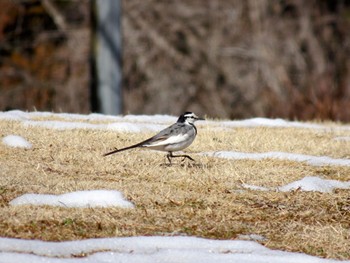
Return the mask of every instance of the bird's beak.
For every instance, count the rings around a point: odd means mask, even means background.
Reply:
[[[197,120],[205,120],[205,118],[203,118],[197,117]]]

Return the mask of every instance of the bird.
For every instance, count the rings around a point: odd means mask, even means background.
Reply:
[[[120,152],[136,148],[148,148],[154,150],[164,151],[168,152],[166,156],[170,164],[172,165],[171,158],[183,157],[183,161],[187,158],[192,161],[194,161],[194,159],[188,155],[185,154],[181,155],[174,155],[173,152],[179,151],[184,149],[191,145],[195,138],[197,134],[197,129],[194,123],[198,120],[206,120],[203,118],[201,118],[192,112],[186,112],[178,117],[177,122],[166,128],[162,130],[158,133],[152,137],[136,144],[123,148],[114,150],[110,152],[104,154],[103,156],[108,156]]]

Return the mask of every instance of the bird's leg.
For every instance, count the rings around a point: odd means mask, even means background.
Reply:
[[[170,165],[172,164],[171,160],[172,154],[172,152],[168,152],[168,154],[166,156],[168,160]]]
[[[182,160],[185,160],[187,158],[191,160],[191,161],[195,161],[193,158],[188,155],[173,155],[172,152],[169,152],[167,156],[168,159],[171,164],[171,159],[169,158],[176,158],[181,157],[185,158]]]
[[[184,160],[187,158],[191,160],[191,161],[195,161],[193,158],[188,155],[179,155],[177,156],[173,156],[176,157],[184,157],[183,161]]]

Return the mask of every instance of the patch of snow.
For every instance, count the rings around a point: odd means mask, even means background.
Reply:
[[[249,234],[247,235],[239,235],[236,237],[240,240],[244,240],[259,241],[264,241],[268,240],[264,237],[260,235],[254,234]]]
[[[65,130],[80,129],[107,130],[125,132],[157,132],[163,129],[168,125],[176,121],[176,118],[168,115],[158,115],[150,116],[144,115],[138,116],[134,115],[118,116],[114,116],[98,114],[95,113],[87,115],[62,113],[38,112],[26,112],[15,110],[14,111],[0,112],[0,119],[3,119],[17,121],[21,121],[24,126],[28,126],[41,127],[49,129]],[[113,123],[101,124],[94,124],[74,121],[74,120],[91,121],[97,120],[98,121],[113,121]],[[40,120],[32,119],[39,117],[59,117],[64,120]]]
[[[21,121],[27,119],[27,115],[28,113],[18,110],[11,110],[13,111],[0,112],[0,119],[9,120],[17,121]]]
[[[335,189],[350,189],[350,181],[344,182],[336,180],[332,180],[324,179],[314,176],[307,176],[300,180],[295,181],[283,186],[275,188],[268,188],[259,186],[244,184],[240,185],[246,189],[258,191],[279,191],[286,192],[298,189],[302,191],[312,191],[326,193],[331,193]]]
[[[3,144],[4,144],[11,147],[25,148],[28,149],[32,148],[32,144],[22,137],[17,135],[7,135],[9,136],[5,136],[2,140]]]
[[[269,188],[264,187],[260,186],[251,185],[243,183],[241,186],[246,189],[247,189],[255,191],[269,191]]]
[[[140,122],[154,123],[158,123],[175,122],[178,117],[167,115],[162,115],[158,114],[154,115],[123,115],[115,116],[96,113],[87,114],[87,115],[82,114],[66,113],[39,112],[26,112],[18,110],[11,110],[13,111],[0,112],[0,119],[15,120],[29,120],[35,118],[40,118],[40,117],[44,118],[57,117],[68,120],[102,121],[110,120],[115,121]]]
[[[300,154],[289,153],[283,152],[276,152],[254,153],[249,153],[229,151],[219,151],[215,152],[211,152],[201,153],[204,155],[222,158],[233,159],[237,160],[241,159],[260,160],[269,158],[272,159],[289,160],[299,162],[304,162],[310,165],[315,166],[337,165],[342,166],[350,166],[350,159],[337,159],[325,156],[316,156]]]
[[[260,118],[252,118],[250,119],[241,120],[233,121],[226,121],[220,122],[223,126],[234,127],[270,127],[291,128],[298,128],[317,129],[321,129],[330,128],[324,125],[312,123],[305,123],[293,121],[287,121],[282,119],[276,118],[278,119]]]
[[[350,141],[350,137],[342,136],[344,137],[335,137],[334,140],[339,141]]]
[[[166,127],[164,125],[152,124],[142,124],[123,122],[119,122],[108,124],[95,124],[78,122],[56,121],[38,121],[28,120],[23,122],[23,126],[33,126],[46,128],[51,129],[63,130],[82,129],[105,130],[125,132],[137,132],[154,131],[158,131]]]
[[[18,110],[12,110],[14,111],[0,112],[0,119],[19,121],[26,121],[26,125],[34,125],[43,126],[47,128],[62,129],[73,129],[71,125],[75,125],[77,129],[83,128],[84,129],[103,129],[107,126],[98,126],[90,125],[82,126],[77,122],[73,122],[74,120],[89,121],[107,121],[132,123],[135,125],[139,125],[143,123],[168,125],[175,122],[178,118],[176,116],[164,115],[133,115],[117,116],[98,114],[94,113],[86,115],[79,114],[65,113],[39,112],[25,112]],[[219,127],[224,128],[247,127],[258,127],[297,128],[332,130],[333,127],[329,125],[293,121],[289,121],[281,119],[257,118],[251,118],[251,119],[227,121],[205,121],[205,125],[216,129]],[[51,122],[51,124],[43,124],[44,121],[34,120],[39,117],[47,118],[52,117],[58,117],[65,120],[69,120],[71,124],[69,125],[64,121]],[[350,126],[342,125],[336,129],[343,130],[350,130]],[[34,124],[29,123],[34,121]],[[203,125],[199,123],[198,125]]]
[[[132,123],[126,122],[124,123],[117,123],[107,124],[106,127],[107,130],[125,132],[143,132],[148,131],[157,132],[165,128],[166,127],[165,125],[153,124],[148,124]]]
[[[278,190],[285,192],[294,190],[299,189],[303,191],[314,191],[326,193],[330,193],[335,189],[349,189],[350,187],[350,181],[348,182],[343,182],[336,180],[332,180],[322,179],[318,177],[312,176],[308,177],[304,177],[303,179],[299,180],[278,188]]]
[[[117,262],[121,263],[126,262],[131,263],[138,262],[149,263],[147,262],[194,263],[199,262],[204,263],[211,262],[223,263],[229,262],[252,263],[338,263],[350,263],[350,261],[340,261],[328,259],[324,259],[300,253],[287,252],[269,249],[253,241],[231,240],[211,240],[202,238],[190,237],[161,237],[159,236],[147,237],[139,237],[110,238],[79,240],[81,241],[48,242],[33,240],[25,240],[6,238],[0,238],[0,262],[36,262],[55,263],[59,262],[64,263],[72,262],[76,263],[81,262],[88,263],[93,262],[97,263],[101,262]],[[87,255],[85,258],[79,255]]]
[[[123,116],[124,120],[131,122],[136,122],[155,123],[173,123],[177,121],[177,117],[168,115],[161,115],[157,114],[155,115],[125,115],[124,118]]]
[[[13,206],[20,205],[44,205],[66,207],[78,207],[82,208],[95,207],[114,207],[133,208],[134,206],[132,203],[124,199],[122,194],[118,191],[110,190],[91,190],[89,191],[80,191],[68,193],[60,195],[38,194],[25,194],[12,200],[9,204]]]

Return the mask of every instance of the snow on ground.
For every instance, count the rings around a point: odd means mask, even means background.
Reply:
[[[134,123],[128,122],[122,122],[107,124],[95,124],[78,122],[58,121],[41,121],[27,120],[22,122],[24,126],[33,126],[51,129],[64,130],[71,129],[85,129],[104,130],[108,130],[122,132],[140,132],[151,131],[156,132],[166,127],[165,125],[153,124]]]
[[[240,160],[241,159],[260,160],[268,158],[272,159],[289,160],[299,162],[305,162],[310,165],[316,166],[331,165],[346,166],[350,166],[350,159],[336,159],[325,156],[315,156],[299,154],[282,152],[276,152],[254,153],[249,153],[230,151],[219,151],[215,152],[211,152],[201,153],[204,155],[215,157]]]
[[[301,262],[305,263],[342,262],[340,261],[323,259],[300,253],[294,253],[268,249],[254,241],[238,240],[211,240],[193,237],[140,237],[92,239],[64,242],[47,242],[36,240],[26,240],[7,238],[0,238],[0,262],[27,262],[61,262],[65,263],[78,262],[177,262],[185,263],[206,262],[276,263]],[[128,132],[145,132],[152,131],[156,132],[176,121],[177,117],[165,115],[143,116],[128,115],[124,116],[108,116],[100,114],[83,115],[62,113],[58,114],[47,112],[26,112],[15,110],[16,111],[0,112],[0,119],[22,122],[23,126],[33,126],[54,129],[86,129],[109,130]],[[92,190],[68,193],[61,195],[50,195],[26,194],[11,201],[9,205],[48,205],[70,207],[118,206],[132,208],[133,204],[125,200],[119,191]],[[227,152],[204,153],[202,154],[220,158],[261,160],[267,158],[285,159],[300,162],[305,162],[311,165],[335,165],[350,166],[350,160],[344,159],[335,159],[325,156],[320,157],[280,152],[253,153]],[[241,121],[207,121],[199,125],[211,127],[277,127],[281,128],[287,127],[331,130],[330,126],[309,123],[291,122],[280,119],[255,118]],[[326,180],[316,177],[307,177],[276,189],[282,191],[296,190],[329,192],[336,188],[350,188],[350,182],[341,182],[333,180]],[[3,138],[3,143],[7,145],[20,144],[22,148],[31,145],[23,137],[9,135]],[[263,241],[264,237],[252,234],[238,238],[243,239]],[[264,187],[244,184],[243,187],[254,190],[277,190]],[[59,117],[63,120],[45,121],[37,118]],[[350,130],[350,126],[336,127],[341,130]],[[343,137],[334,140],[348,140],[348,137]],[[98,121],[110,123],[89,123]]]
[[[231,127],[270,127],[291,128],[298,128],[317,129],[323,129],[327,127],[321,124],[305,123],[294,121],[288,121],[281,119],[253,118],[250,119],[235,121],[225,121],[221,122],[221,125]]]
[[[93,114],[85,115],[62,113],[36,112],[26,112],[15,110],[14,111],[0,112],[0,119],[19,121],[25,126],[40,127],[51,129],[65,130],[68,129],[82,129],[105,130],[124,132],[149,132],[151,131],[156,132],[166,127],[166,125],[176,121],[176,117],[174,117],[167,115],[141,116],[132,115],[120,116],[108,116],[100,114]],[[49,121],[45,120],[37,120],[41,117],[47,118],[50,117],[58,117],[64,120],[53,120]],[[113,121],[113,123],[103,123],[99,124],[93,123],[88,123],[88,121]],[[84,121],[86,122],[80,122],[77,120]]]
[[[13,111],[0,112],[0,119],[20,121],[29,126],[36,126],[55,129],[93,129],[126,131],[133,132],[152,131],[161,129],[177,120],[177,116],[161,115],[135,115],[115,116],[99,114],[94,113],[86,115],[62,113],[38,112],[26,112],[18,110],[11,110]],[[313,123],[306,123],[294,121],[288,121],[281,119],[255,118],[232,121],[206,121],[205,125],[211,127],[215,126],[232,128],[239,127],[261,127],[294,128],[317,129],[331,130],[333,126]],[[66,121],[47,121],[37,120],[41,117],[58,117]],[[112,121],[119,125],[111,124],[96,124],[86,123],[89,121]],[[350,126],[343,125],[342,127],[337,126],[337,129],[344,130],[350,130]],[[78,122],[78,120],[86,122],[84,123]],[[122,122],[124,125],[120,126]]]
[[[270,188],[252,185],[246,184],[242,184],[242,187],[247,189],[261,191],[265,191],[274,190],[279,191],[286,192],[294,190],[307,191],[313,191],[327,193],[331,193],[335,189],[350,189],[350,182],[343,182],[336,180],[332,180],[324,179],[314,176],[308,176],[298,180],[290,183],[284,186],[279,187],[275,188]]]
[[[278,190],[285,192],[293,190],[299,189],[303,191],[316,191],[326,193],[330,193],[335,189],[350,189],[350,181],[348,182],[343,182],[336,180],[330,180],[324,179],[317,177],[312,176],[308,177],[304,177],[303,179],[299,180],[278,188]]]
[[[316,156],[279,152],[251,153],[238,152],[230,151],[220,151],[216,152],[212,152],[202,153],[204,155],[222,158],[241,160],[240,159],[260,160],[268,158],[272,159],[289,160],[299,162],[304,162],[310,165],[316,166],[331,165],[346,166],[350,166],[350,159],[336,159],[325,156]],[[350,182],[343,182],[335,180],[328,180],[322,179],[318,177],[310,176],[281,187],[276,189],[272,189],[260,186],[250,185],[246,184],[242,184],[242,187],[252,190],[266,191],[271,190],[285,191],[289,191],[298,189],[306,191],[316,191],[320,192],[329,193],[333,191],[333,189],[350,189]]]
[[[350,137],[346,136],[342,136],[344,137],[335,137],[334,140],[339,141],[350,141]]]
[[[0,238],[0,262],[12,263],[16,262],[69,263],[75,263],[124,262],[131,263],[138,262],[142,263],[155,262],[204,263],[208,262],[223,263],[236,262],[247,263],[335,263],[340,261],[323,259],[299,253],[286,252],[269,249],[253,241],[231,240],[212,240],[200,238],[179,236],[175,237],[165,237],[155,236],[153,237],[136,237],[114,238],[90,239],[78,241],[54,242],[46,242],[34,240],[24,240],[5,238]],[[81,255],[88,255],[82,258]],[[349,263],[350,261],[342,261],[343,262]]]
[[[21,205],[44,205],[66,207],[76,207],[80,208],[99,207],[115,207],[132,208],[135,206],[130,202],[125,200],[121,192],[112,190],[92,190],[88,191],[80,191],[63,194],[59,195],[43,194],[25,194],[14,199],[9,204],[14,206]]]
[[[27,140],[20,136],[14,135],[9,135],[4,137],[3,136],[2,143],[6,145],[12,147],[26,148],[28,149],[32,148],[32,144],[27,141]]]

